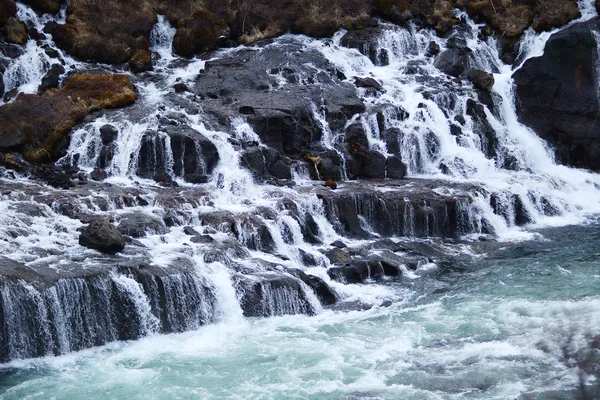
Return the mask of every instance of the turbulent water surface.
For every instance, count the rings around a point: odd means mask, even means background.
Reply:
[[[262,319],[242,319],[234,313],[223,322],[188,333],[149,337],[136,342],[116,343],[100,348],[58,357],[12,362],[0,368],[0,392],[3,399],[46,398],[68,399],[95,398],[180,399],[184,398],[295,399],[506,399],[513,398],[532,399],[573,398],[576,374],[555,360],[557,355],[539,350],[540,342],[556,343],[569,325],[583,331],[599,332],[600,324],[599,226],[593,225],[544,230],[544,240],[487,248],[491,255],[447,268],[433,268],[399,283],[382,284],[377,289],[368,285],[356,287],[356,291],[368,292],[372,298],[394,298],[392,303],[362,311],[325,311],[313,317],[295,315]]]

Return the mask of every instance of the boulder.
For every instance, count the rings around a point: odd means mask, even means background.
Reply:
[[[117,228],[104,219],[99,217],[95,217],[90,221],[89,225],[83,228],[79,237],[79,244],[83,246],[97,250],[101,252],[110,254],[119,252],[123,250],[125,246],[125,241],[122,235]]]
[[[128,62],[130,68],[133,72],[138,73],[152,70],[153,68],[151,55],[149,51],[145,49],[138,49],[134,54]]]
[[[98,168],[95,168],[90,174],[90,179],[91,179],[95,181],[102,181],[108,177],[107,173],[102,169]]]
[[[109,124],[105,124],[99,129],[101,140],[103,145],[108,145],[113,142],[117,137],[119,132],[117,128],[114,126]]]
[[[19,96],[15,102],[0,106],[0,149],[17,147],[22,150],[26,159],[31,162],[41,162],[56,159],[63,155],[64,150],[68,144],[68,134],[73,126],[81,121],[90,113],[105,108],[116,108],[125,106],[134,102],[136,97],[133,85],[127,76],[105,74],[91,75],[79,74],[72,77],[65,86],[60,89],[51,89],[40,95],[34,95],[28,94]]]
[[[490,92],[495,82],[493,75],[485,71],[473,68],[468,72],[467,76],[470,82],[478,89],[485,91]]]
[[[383,86],[376,80],[372,78],[368,77],[354,77],[354,82],[357,87],[373,89],[377,91],[384,91]]]
[[[542,56],[528,60],[514,75],[516,87],[517,110],[521,121],[530,127],[542,138],[548,141],[556,150],[557,160],[568,165],[600,171],[600,126],[597,121],[597,114],[600,106],[596,89],[598,80],[597,70],[598,56],[596,38],[593,32],[600,30],[600,17],[585,22],[573,25],[551,36],[547,42]]]
[[[28,37],[28,30],[26,24],[14,18],[10,18],[5,21],[1,29],[3,35],[6,42],[20,45],[24,45],[27,41]]]
[[[366,56],[372,61],[374,65],[387,65],[389,62],[385,56],[378,47],[378,40],[384,32],[384,30],[378,27],[369,27],[361,30],[353,30],[346,33],[341,39],[340,44],[345,47],[356,49],[361,53]]]
[[[168,229],[166,227],[164,222],[159,217],[140,212],[133,212],[131,213],[125,214],[120,218],[120,222],[117,228],[122,234],[137,238],[144,237],[148,234],[157,234],[161,235],[167,233]]]
[[[370,150],[363,146],[355,143],[350,145],[350,156],[346,164],[348,172],[350,178],[362,178],[381,179],[385,178],[386,164],[386,157],[382,154],[374,150]]]
[[[470,67],[471,63],[468,55],[472,52],[467,48],[450,48],[437,55],[434,61],[434,66],[441,71],[449,75],[456,77],[460,76]]]
[[[407,170],[407,166],[402,160],[400,154],[396,154],[387,158],[386,163],[386,177],[390,179],[402,179],[406,176]]]
[[[54,64],[42,79],[41,84],[38,89],[38,93],[42,93],[49,89],[58,88],[60,83],[60,79],[61,75],[65,73],[64,67],[60,64]]]

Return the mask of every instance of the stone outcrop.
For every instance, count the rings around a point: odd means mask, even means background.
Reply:
[[[599,103],[596,87],[598,79],[596,66],[598,62],[596,37],[592,31],[600,31],[600,19],[596,18],[587,22],[574,25],[552,36],[547,42],[543,56],[529,60],[514,75],[515,80],[518,111],[522,122],[534,129],[537,134],[554,146],[559,160],[566,164],[578,167],[588,168],[596,171],[600,170],[600,126],[597,122]]]
[[[105,108],[116,108],[128,105],[135,101],[136,97],[133,85],[127,76],[102,74],[95,75],[79,74],[72,77],[65,86],[60,89],[49,89],[41,95],[34,95],[28,94],[19,96],[15,102],[0,107],[0,149],[6,149],[13,148],[22,150],[26,159],[31,162],[39,162],[57,159],[68,143],[68,134],[73,126],[84,119],[89,113]]]

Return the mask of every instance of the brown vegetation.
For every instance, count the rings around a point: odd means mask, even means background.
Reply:
[[[62,89],[51,89],[40,95],[20,95],[14,103],[0,106],[0,148],[11,148],[18,147],[22,149],[24,157],[31,162],[43,162],[58,158],[61,149],[65,147],[68,141],[68,134],[73,126],[82,120],[89,113],[105,108],[116,108],[128,105],[135,101],[136,96],[132,82],[125,75],[116,75],[101,74],[97,75],[74,75]]]

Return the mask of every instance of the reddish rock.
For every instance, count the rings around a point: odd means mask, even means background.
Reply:
[[[73,126],[82,120],[89,113],[105,108],[114,108],[126,106],[134,102],[136,97],[133,85],[125,75],[110,75],[106,74],[92,75],[74,75],[62,89],[51,89],[40,95],[27,94],[19,96],[14,102],[0,107],[0,148],[16,148],[21,149],[26,160],[32,162],[43,162],[58,158],[68,143],[68,134]]]

